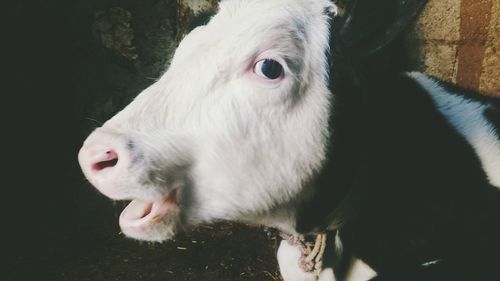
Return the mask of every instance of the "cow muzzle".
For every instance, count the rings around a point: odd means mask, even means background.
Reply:
[[[120,215],[119,222],[123,233],[130,237],[143,240],[158,241],[167,239],[174,234],[178,224],[179,218],[178,190],[174,188],[163,188],[156,186],[147,180],[148,166],[137,151],[137,150],[124,135],[110,132],[102,129],[97,129],[87,138],[79,152],[78,159],[83,172],[90,183],[105,196],[115,200],[132,200]]]

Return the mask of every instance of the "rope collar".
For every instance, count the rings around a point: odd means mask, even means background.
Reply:
[[[319,276],[322,268],[323,261],[323,257],[325,252],[327,237],[327,233],[322,233],[315,235],[292,235],[279,231],[278,234],[281,238],[287,241],[289,245],[294,246],[298,246],[300,250],[301,254],[298,263],[299,267],[306,272],[312,272]]]

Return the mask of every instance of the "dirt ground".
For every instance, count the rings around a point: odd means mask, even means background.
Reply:
[[[71,258],[56,267],[60,280],[71,281],[162,281],[215,280],[219,281],[232,280],[243,280],[276,281],[280,280],[275,254],[276,250],[276,237],[269,237],[263,229],[236,224],[220,223],[215,225],[199,227],[191,233],[178,236],[176,240],[160,244],[152,244],[130,240],[119,234],[108,241],[103,248],[94,249],[85,255]]]

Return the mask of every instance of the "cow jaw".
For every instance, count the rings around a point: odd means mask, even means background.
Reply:
[[[176,190],[174,190],[166,196],[155,201],[145,201],[137,199],[131,201],[127,207],[122,212],[119,218],[119,223],[123,233],[132,238],[140,240],[157,241],[157,242],[166,240],[170,238],[174,235],[179,224],[179,206],[177,201]]]

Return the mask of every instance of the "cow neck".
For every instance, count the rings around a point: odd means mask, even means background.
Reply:
[[[333,230],[342,226],[354,216],[362,199],[361,195],[368,177],[368,154],[365,153],[367,145],[364,141],[366,132],[364,131],[363,112],[357,112],[358,107],[348,105],[353,101],[343,101],[336,98],[336,103],[342,103],[337,106],[335,112],[332,116],[332,135],[328,150],[328,156],[324,166],[318,175],[313,185],[314,193],[311,197],[304,201],[299,208],[297,219],[297,230],[301,233],[320,232],[326,230]]]
[[[327,160],[312,185],[314,189],[313,195],[302,201],[297,212],[296,230],[300,233],[316,233],[340,228],[355,216],[360,210],[361,203],[366,192],[370,176],[370,141],[374,127],[371,123],[371,95],[367,95],[354,79],[352,73],[347,71],[343,73],[336,73],[332,83],[335,87],[331,93],[335,93],[329,122],[330,136],[327,153]],[[335,81],[343,83],[333,83]]]

